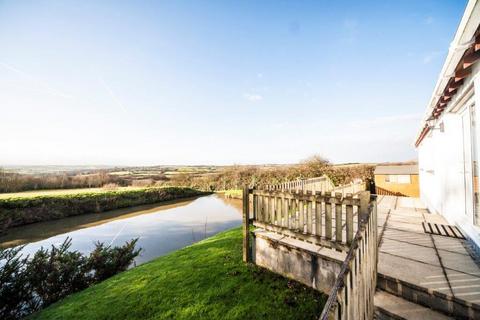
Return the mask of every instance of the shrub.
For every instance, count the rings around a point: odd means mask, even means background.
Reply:
[[[22,247],[0,250],[0,319],[18,319],[47,306],[70,294],[84,289],[93,284],[103,280],[127,269],[139,254],[141,249],[134,249],[138,239],[134,239],[119,247],[106,246],[102,243],[96,243],[95,249],[87,256],[75,251],[70,251],[71,239],[67,238],[59,247],[53,246],[50,250],[42,248],[34,254],[32,259],[22,257],[21,252]]]
[[[0,251],[0,261],[1,265],[0,270],[0,318],[5,319],[13,319],[20,318],[29,313],[29,310],[34,310],[36,307],[33,301],[33,296],[27,281],[27,274],[25,271],[27,263],[27,258],[22,258],[19,254],[23,247],[21,247]]]
[[[94,282],[100,282],[114,275],[119,272],[126,270],[134,259],[139,254],[140,250],[134,250],[138,239],[127,242],[124,246],[111,248],[110,246],[106,246],[101,242],[96,243],[96,247],[90,255],[87,263],[88,269],[95,270],[95,274],[93,276]]]

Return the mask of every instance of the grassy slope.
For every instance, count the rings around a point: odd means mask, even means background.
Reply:
[[[326,298],[317,292],[272,273],[254,266],[248,266],[242,263],[241,230],[237,228],[223,233],[150,262],[116,276],[97,285],[67,298],[34,315],[33,319],[313,319],[319,315]]]

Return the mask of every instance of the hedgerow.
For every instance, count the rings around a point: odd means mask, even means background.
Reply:
[[[128,190],[108,191],[97,193],[83,193],[58,195],[38,196],[27,198],[12,198],[0,199],[0,231],[5,230],[10,227],[18,226],[26,224],[88,213],[97,213],[110,210],[145,204],[149,204],[200,195],[205,193],[191,188],[173,187],[167,187],[165,188],[151,188]]]

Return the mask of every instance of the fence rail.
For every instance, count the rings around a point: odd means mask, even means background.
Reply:
[[[282,191],[255,189],[250,189],[249,193],[253,195],[253,225],[266,230],[272,231],[327,247],[346,250],[353,240],[354,233],[358,228],[358,220],[356,216],[360,206],[369,204],[360,198],[347,193],[344,197],[341,193],[320,192],[300,191]]]
[[[328,176],[324,175],[324,176],[306,179],[299,179],[282,183],[264,186],[266,187],[263,189],[272,190],[293,190],[298,191],[325,192],[333,190],[335,187],[331,180]]]
[[[391,191],[377,186],[375,187],[376,191],[376,194],[379,195],[384,195],[397,196],[401,196],[405,197],[408,196],[399,192],[393,191]]]
[[[353,183],[345,185],[340,186],[333,188],[332,192],[337,192],[342,193],[343,197],[344,196],[349,193],[353,194],[357,194],[358,193],[366,190],[366,184],[362,182],[358,183]]]
[[[372,201],[369,210],[366,214],[360,214],[360,227],[357,232],[343,264],[340,272],[333,287],[330,295],[319,319],[322,320],[373,319],[374,311],[374,296],[376,287],[378,254],[377,241],[377,215],[376,202]]]
[[[314,178],[306,179],[300,179],[292,181],[271,185],[267,185],[264,189],[268,190],[297,191],[301,191],[305,192],[309,191],[313,193],[320,192],[340,192],[344,196],[348,193],[356,194],[357,193],[365,190],[365,183],[361,182],[353,183],[335,187],[332,181],[328,176],[324,175],[324,176]]]

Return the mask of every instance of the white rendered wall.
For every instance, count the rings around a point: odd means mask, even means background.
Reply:
[[[442,214],[449,223],[459,226],[480,249],[480,228],[473,225],[473,218],[465,216],[465,205],[463,159],[463,134],[461,113],[464,108],[474,102],[476,106],[477,142],[479,141],[480,121],[479,117],[480,111],[480,94],[476,94],[472,99],[453,101],[454,108],[453,112],[445,112],[438,122],[437,127],[443,121],[444,133],[437,129],[427,135],[423,140],[418,148],[419,166],[420,196],[430,212]],[[480,92],[480,76],[471,77],[466,84],[473,82],[476,93]],[[477,67],[474,74],[479,75]],[[477,144],[477,154],[480,148]]]

